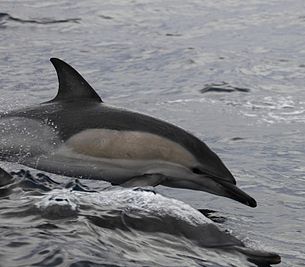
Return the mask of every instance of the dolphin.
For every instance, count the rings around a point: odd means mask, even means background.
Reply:
[[[95,228],[94,234],[101,229],[108,229],[112,231],[102,231],[104,235],[115,233],[119,230],[123,231],[127,234],[131,232],[133,239],[140,232],[141,240],[145,239],[146,234],[151,234],[162,242],[166,236],[157,233],[175,236],[180,240],[187,240],[200,247],[220,253],[225,252],[242,254],[251,262],[261,266],[280,263],[281,257],[276,253],[252,248],[226,230],[218,227],[216,223],[200,212],[182,201],[164,196],[146,187],[128,188],[117,186],[102,188],[92,191],[89,187],[82,184],[77,180],[67,182],[67,184],[56,182],[50,177],[39,174],[32,176],[30,172],[23,170],[9,174],[0,168],[0,193],[1,191],[1,180],[5,181],[5,187],[12,194],[14,188],[19,187],[18,192],[26,190],[27,194],[19,194],[8,199],[15,202],[19,200],[20,204],[13,214],[27,216],[38,215],[36,222],[40,222],[39,218],[41,217],[48,221],[56,220],[63,224],[73,218],[74,223],[79,222],[78,217],[82,221],[87,220],[90,229]],[[8,205],[11,209],[16,205]],[[135,238],[134,243],[138,245]]]
[[[245,243],[229,233],[227,230],[220,229],[214,222],[189,205],[181,201],[167,197],[145,188],[125,188],[111,187],[103,191],[95,192],[88,192],[72,190],[67,188],[61,189],[56,189],[46,192],[44,196],[38,196],[35,204],[36,212],[46,219],[64,219],[79,216],[83,216],[92,224],[100,227],[115,230],[119,229],[127,232],[136,230],[146,233],[163,233],[186,239],[201,247],[206,248],[220,252],[240,253],[246,257],[248,261],[254,263],[258,266],[269,266],[269,264],[277,264],[281,262],[281,257],[276,253],[247,247]],[[88,211],[82,207],[93,207],[97,210],[92,215],[92,210]]]
[[[44,171],[73,177],[102,180],[109,182],[114,185],[120,185],[128,187],[139,186],[153,186],[162,185],[170,187],[204,191],[238,201],[251,207],[256,207],[256,201],[236,186],[236,180],[217,155],[203,142],[188,132],[172,124],[150,116],[119,108],[109,106],[103,103],[102,99],[83,77],[72,67],[58,58],[50,59],[56,70],[59,83],[58,92],[54,99],[35,106],[11,111],[0,114],[0,159],[15,162]]]

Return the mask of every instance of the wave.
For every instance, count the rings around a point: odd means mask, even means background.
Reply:
[[[214,92],[218,93],[222,92],[227,93],[237,92],[241,92],[245,93],[250,92],[250,89],[246,88],[239,87],[233,86],[226,82],[222,82],[220,83],[216,83],[206,84],[205,87],[200,90],[201,93]]]
[[[68,23],[72,22],[73,23],[80,23],[78,22],[82,19],[78,18],[61,19],[45,18],[41,18],[25,19],[17,17],[11,16],[10,14],[1,12],[0,15],[0,26],[5,24],[8,22],[15,22],[25,24],[29,23],[30,24],[51,24],[64,23]]]

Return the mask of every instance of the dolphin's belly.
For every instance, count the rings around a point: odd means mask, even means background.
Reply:
[[[107,129],[87,129],[76,134],[71,137],[65,142],[65,146],[74,152],[80,154],[98,158],[118,159],[135,160],[155,160],[166,161],[190,167],[196,164],[196,160],[191,153],[179,144],[161,136],[146,132],[136,131],[122,131]]]
[[[61,144],[61,141],[56,132],[56,129],[50,126],[46,123],[40,123],[39,121],[27,118],[19,117],[6,117],[0,119],[0,155],[2,159],[11,160],[22,162],[24,158],[32,157],[47,153],[49,153]]]
[[[163,175],[167,177],[174,177],[182,179],[193,175],[190,169],[179,164],[170,162],[169,161],[148,159],[129,159],[98,157],[78,153],[74,151],[66,145],[62,145],[59,149],[53,151],[52,153],[39,156],[35,158],[29,158],[24,164],[35,168],[68,176],[91,179],[103,180],[111,182],[113,184],[122,184],[135,177],[139,177],[147,175]]]

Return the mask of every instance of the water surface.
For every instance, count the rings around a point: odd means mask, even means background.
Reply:
[[[305,93],[304,89],[305,73],[305,23],[304,2],[300,0],[284,1],[237,0],[227,1],[89,1],[2,1],[0,7],[0,87],[0,110],[5,111],[50,100],[56,95],[57,81],[55,73],[48,59],[52,57],[62,58],[79,70],[103,98],[104,102],[146,113],[169,121],[189,130],[209,145],[223,160],[235,176],[240,187],[258,200],[258,208],[252,209],[227,199],[199,192],[158,187],[157,192],[185,201],[194,207],[216,210],[227,220],[221,225],[252,246],[278,252],[282,257],[282,266],[304,266],[305,198],[304,151]],[[250,264],[239,257],[200,250],[185,241],[151,237],[137,233],[132,237],[120,232],[96,231],[93,226],[85,222],[45,221],[29,216],[17,216],[1,222],[2,241],[0,253],[2,266],[90,266],[90,262],[96,266],[241,266]],[[10,199],[2,202],[0,210],[13,211],[22,204],[17,191]],[[21,170],[22,166],[10,163],[1,163],[2,168],[13,171]],[[86,180],[91,189],[105,186]]]

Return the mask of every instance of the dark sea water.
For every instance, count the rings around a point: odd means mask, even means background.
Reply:
[[[198,209],[209,209],[217,211],[217,216],[225,218],[218,226],[227,230],[251,247],[278,252],[283,257],[280,266],[305,266],[305,260],[305,89],[305,2],[301,0],[282,1],[238,0],[212,1],[151,1],[33,1],[23,0],[8,1],[0,0],[0,112],[48,101],[56,95],[57,79],[49,58],[58,57],[74,65],[108,104],[128,108],[164,119],[189,130],[210,146],[222,159],[237,179],[239,186],[258,201],[258,207],[253,209],[230,200],[205,193],[161,187],[156,188],[157,193],[180,200]],[[15,178],[27,182],[6,192],[1,192],[0,211],[0,266],[236,266],[254,266],[238,255],[200,248],[188,240],[159,233],[129,232],[105,228],[97,223],[71,213],[64,208],[51,216],[30,211],[55,186],[46,178],[36,183],[24,176]],[[45,173],[55,182],[57,190],[77,184],[75,179]],[[36,171],[17,164],[1,162],[0,166],[8,171],[29,170],[35,178]],[[100,190],[106,187],[107,183],[85,180],[80,186],[88,190]],[[96,215],[99,211],[98,204],[87,199],[82,205],[92,206],[88,215]]]

